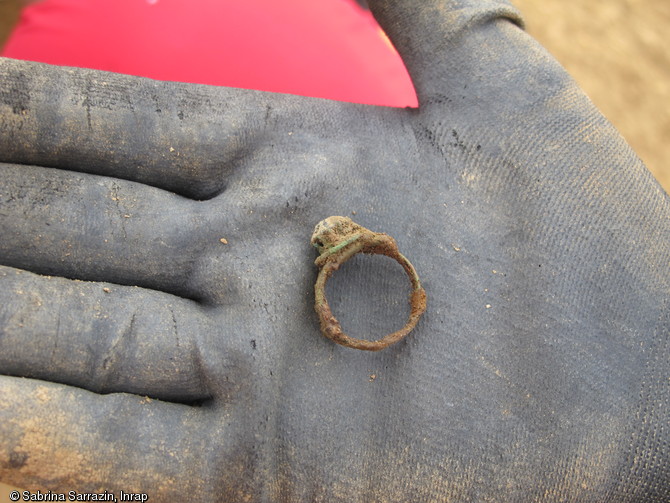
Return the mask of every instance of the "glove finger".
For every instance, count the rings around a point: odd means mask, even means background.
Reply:
[[[198,199],[206,199],[222,191],[229,174],[263,134],[264,128],[258,126],[267,112],[266,101],[273,95],[261,92],[164,82],[84,69],[68,69],[30,62],[0,59],[0,81],[4,82],[0,96],[0,120],[3,130],[0,140],[0,161],[62,168],[138,181]]]
[[[167,292],[190,299],[203,299],[202,284],[191,278],[202,254],[219,255],[227,249],[219,240],[224,230],[211,223],[212,219],[220,217],[220,212],[204,213],[202,205],[167,192],[135,183],[41,167],[0,164],[0,177],[3,188],[0,192],[0,228],[3,238],[0,242],[0,264],[43,274],[85,280],[109,282],[143,287]],[[218,278],[212,275],[209,282],[216,285]]]
[[[127,392],[178,402],[191,402],[206,399],[210,396],[202,371],[203,362],[196,336],[205,322],[196,303],[158,292],[109,284],[75,281],[53,277],[45,277],[6,267],[0,267],[0,373],[68,384],[100,393]]]
[[[71,491],[97,493],[107,490],[119,498],[120,492],[146,493],[151,501],[204,501],[206,492],[222,483],[232,482],[232,488],[240,483],[228,479],[232,477],[224,471],[221,482],[212,479],[212,474],[220,464],[211,460],[207,454],[211,436],[196,433],[205,429],[221,443],[221,451],[232,450],[227,432],[222,431],[227,422],[215,417],[210,408],[167,403],[131,395],[117,394],[104,396],[71,387],[33,380],[0,376],[0,480],[30,490],[65,492]]]
[[[458,92],[457,99],[462,99],[465,90],[469,83],[461,80],[467,73],[463,68],[469,68],[473,62],[480,61],[497,66],[500,58],[498,51],[492,48],[490,39],[474,48],[463,44],[464,36],[470,36],[466,32],[476,25],[485,25],[503,19],[522,25],[520,14],[510,3],[504,0],[431,0],[419,2],[412,0],[367,0],[376,19],[397,48],[411,76],[422,107],[430,96],[439,93],[445,101],[455,99],[454,92]],[[480,80],[482,76],[473,69],[470,75]]]

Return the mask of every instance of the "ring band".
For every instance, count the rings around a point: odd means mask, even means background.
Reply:
[[[413,266],[405,256],[400,253],[394,239],[387,234],[373,232],[355,223],[347,217],[331,216],[318,223],[311,238],[311,243],[319,251],[319,256],[314,262],[320,269],[315,285],[315,309],[319,317],[322,334],[326,337],[341,345],[361,350],[376,351],[383,349],[405,337],[415,326],[426,308],[426,293]],[[410,316],[404,327],[377,340],[371,341],[353,338],[344,333],[339,322],[332,313],[325,294],[325,285],[330,276],[346,261],[361,252],[368,254],[382,254],[394,259],[401,265],[407,274],[412,285],[412,292],[410,296]]]

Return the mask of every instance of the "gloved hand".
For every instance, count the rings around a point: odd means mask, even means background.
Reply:
[[[519,28],[517,13],[507,4],[493,1],[377,0],[370,7],[406,61],[419,95],[420,109],[392,109],[257,92],[172,83],[8,60],[0,61],[0,297],[0,480],[29,489],[88,492],[145,492],[152,501],[667,501],[670,496],[669,280],[670,226],[668,198],[623,141],[560,67]],[[377,354],[340,347],[321,335],[313,308],[316,253],[308,241],[316,222],[331,215],[349,216],[367,228],[392,235],[416,268],[428,295],[428,309],[414,331],[401,342]],[[383,256],[365,256],[349,261],[329,282],[330,303],[348,334],[378,338],[406,322],[409,282],[398,264]]]

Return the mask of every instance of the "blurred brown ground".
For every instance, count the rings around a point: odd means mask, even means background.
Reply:
[[[632,146],[666,190],[670,194],[670,52],[667,48],[667,32],[670,28],[670,0],[609,0],[605,2],[585,2],[581,0],[512,0],[524,14],[528,32],[547,48],[579,83],[595,104],[617,128]],[[0,44],[2,44],[18,15],[20,0],[0,0]],[[7,503],[8,486],[0,485],[0,503]]]
[[[609,0],[605,2],[585,2],[581,0],[511,0],[524,14],[527,31],[533,36],[566,68],[605,116],[611,121],[646,164],[666,191],[670,194],[670,55],[667,32],[670,28],[670,0]]]

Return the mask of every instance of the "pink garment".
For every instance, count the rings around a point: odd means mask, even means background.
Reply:
[[[272,91],[361,103],[402,107],[417,106],[417,99],[409,76],[399,56],[370,13],[351,0],[137,0],[44,0],[25,8],[19,23],[2,52],[2,56],[68,66],[92,68],[159,79]]]

